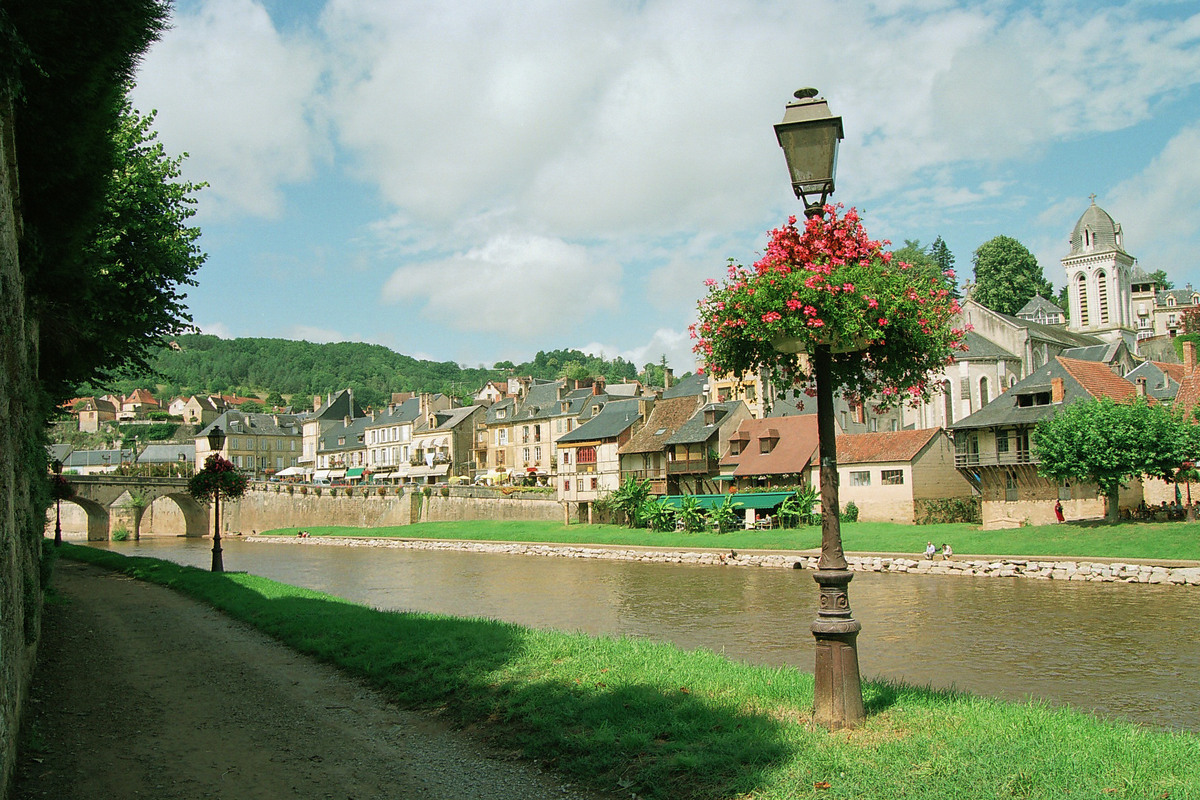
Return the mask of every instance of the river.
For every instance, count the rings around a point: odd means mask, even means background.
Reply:
[[[856,573],[850,588],[851,606],[863,626],[859,645],[861,674],[1015,700],[1034,698],[1156,727],[1200,731],[1200,592],[1194,587],[889,574]],[[706,648],[741,661],[813,669],[813,645],[809,625],[815,616],[816,588],[811,571],[703,566],[440,551],[260,543],[228,537],[223,540],[225,568],[253,573],[389,610],[414,610],[506,620],[529,626],[670,641],[684,648]],[[208,569],[212,540],[147,537],[138,542],[93,543],[129,555],[148,555]]]

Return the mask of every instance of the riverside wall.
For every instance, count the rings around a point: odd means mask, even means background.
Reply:
[[[459,551],[516,555],[705,565],[817,570],[818,556],[803,553],[783,552],[740,553],[710,549],[664,550],[649,548],[619,548],[454,540],[326,537],[307,538],[258,536],[248,540],[252,542],[309,546],[364,547]],[[1019,578],[1135,584],[1164,584],[1200,587],[1200,567],[1182,567],[1139,563],[1020,559],[1013,558],[997,559],[929,560],[887,556],[847,556],[849,570],[860,572],[887,572],[985,578]]]
[[[558,501],[542,495],[503,494],[495,490],[451,487],[445,497],[435,488],[427,497],[420,489],[386,487],[382,496],[376,487],[357,487],[348,491],[345,487],[307,487],[303,494],[298,487],[266,484],[252,488],[239,500],[222,505],[222,532],[249,534],[260,531],[292,527],[320,526],[369,527],[398,526],[422,522],[493,520],[562,521],[562,508]]]

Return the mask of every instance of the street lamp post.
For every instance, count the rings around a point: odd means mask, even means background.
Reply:
[[[61,546],[62,542],[60,517],[61,509],[61,501],[59,484],[61,480],[63,465],[61,460],[55,459],[52,465],[53,471],[56,477],[55,493],[56,507],[56,517],[54,541],[55,546]]]
[[[856,727],[865,720],[856,639],[862,625],[852,617],[847,587],[852,578],[843,551],[840,526],[832,376],[831,345],[819,343],[810,355],[816,387],[820,485],[822,512],[822,545],[815,579],[819,586],[818,616],[810,628],[816,641],[814,723],[830,730]],[[794,102],[788,104],[783,121],[774,126],[779,144],[783,148],[795,196],[804,202],[806,217],[821,216],[827,198],[833,192],[838,142],[843,138],[842,119],[831,115],[826,101],[818,97],[815,88],[796,91]]]
[[[213,494],[214,506],[214,533],[211,568],[211,572],[223,572],[222,550],[220,542],[220,498],[221,490],[219,484]],[[226,435],[219,426],[215,424],[207,436],[210,451],[220,453],[225,442]]]

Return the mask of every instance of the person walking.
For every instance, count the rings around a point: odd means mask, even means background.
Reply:
[[[1065,521],[1061,500],[1056,501],[1054,509],[1057,521],[1061,523]]]

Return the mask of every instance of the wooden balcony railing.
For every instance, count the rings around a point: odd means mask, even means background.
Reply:
[[[690,459],[677,459],[667,463],[667,474],[715,473],[719,468],[719,460],[714,458],[702,457]]]
[[[1041,463],[1030,450],[1015,450],[1010,452],[992,453],[985,453],[955,452],[955,467],[1030,465]]]

